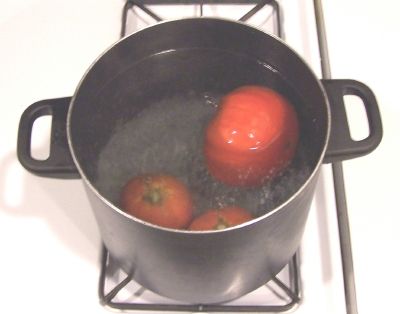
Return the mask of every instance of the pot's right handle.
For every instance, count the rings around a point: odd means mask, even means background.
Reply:
[[[383,135],[382,124],[378,106],[375,96],[369,87],[359,81],[347,80],[321,80],[329,100],[331,112],[331,132],[326,153],[324,159],[324,163],[329,163],[359,157],[365,155],[373,151],[380,143]],[[356,141],[351,138],[347,116],[345,108],[344,99],[344,95],[354,95],[360,97],[364,105],[368,121],[370,133],[365,139]]]
[[[39,176],[65,179],[70,178],[80,178],[80,175],[75,165],[70,152],[67,139],[67,130],[66,126],[67,116],[71,97],[42,100],[31,105],[24,111],[21,117],[18,132],[17,155],[20,162],[27,170]],[[32,128],[35,120],[42,116],[51,115],[52,117],[50,148],[50,153],[48,158],[44,160],[38,160],[32,157],[31,152],[31,142]]]

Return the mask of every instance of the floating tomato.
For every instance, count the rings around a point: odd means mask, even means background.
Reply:
[[[175,177],[168,175],[143,175],[132,179],[124,186],[121,196],[121,206],[126,212],[140,219],[160,226],[179,229],[187,227],[192,218],[193,204],[190,194],[186,186]]]
[[[218,180],[226,184],[234,186],[256,186],[275,176],[289,164],[294,157],[299,137],[299,126],[296,112],[292,105],[282,96],[271,89],[259,86],[244,86],[229,93],[222,99],[219,110],[208,126],[206,132],[204,150],[208,170]]]
[[[189,227],[189,230],[197,231],[206,230],[218,230],[223,229],[243,223],[252,219],[251,214],[246,210],[242,208],[238,207],[225,207],[220,209],[212,209],[207,211],[203,214],[193,220]]]

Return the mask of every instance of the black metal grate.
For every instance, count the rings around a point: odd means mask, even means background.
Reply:
[[[280,302],[266,302],[261,298],[259,303],[246,305],[218,304],[209,305],[195,304],[167,303],[141,303],[143,302],[115,301],[117,297],[126,286],[132,282],[131,276],[127,275],[121,280],[111,287],[107,293],[105,290],[108,282],[108,278],[113,271],[112,260],[106,248],[103,245],[102,252],[101,267],[99,285],[99,295],[101,303],[105,306],[121,310],[152,311],[171,311],[194,312],[253,312],[272,313],[289,311],[298,305],[301,299],[301,291],[299,261],[298,253],[296,253],[286,267],[288,275],[285,281],[276,277],[260,289],[265,289],[265,292],[271,292],[277,296]],[[246,23],[253,16],[266,6],[272,7],[272,16],[274,19],[274,28],[277,36],[283,38],[283,31],[281,14],[279,4],[274,0],[251,1],[239,0],[211,0],[197,1],[183,0],[179,1],[165,0],[127,0],[123,8],[122,16],[121,37],[127,36],[127,27],[128,13],[134,8],[140,9],[157,22],[163,21],[161,17],[148,7],[150,5],[198,5],[200,8],[198,15],[203,16],[203,5],[232,4],[248,4],[255,5],[238,20]],[[138,289],[138,294],[142,293],[145,289],[142,287]],[[270,286],[273,282],[274,287]]]
[[[223,4],[227,5],[231,4],[235,5],[241,4],[254,5],[254,7],[237,20],[242,22],[246,22],[257,13],[266,6],[272,7],[273,11],[273,16],[275,20],[276,30],[276,35],[283,39],[283,31],[280,8],[278,2],[274,0],[261,0],[257,1],[253,0],[206,0],[159,0],[127,0],[123,8],[122,17],[122,21],[120,35],[121,38],[127,35],[126,27],[127,23],[128,12],[134,8],[138,8],[154,19],[156,23],[162,21],[163,19],[147,6],[152,5],[198,5],[200,8],[200,16],[203,16],[203,5],[212,5]]]
[[[222,304],[185,304],[172,300],[167,300],[167,303],[159,302],[146,303],[139,301],[115,301],[118,295],[126,286],[132,282],[132,276],[124,274],[124,278],[114,285],[106,292],[106,284],[111,276],[116,273],[115,265],[106,248],[103,246],[102,251],[101,268],[99,284],[99,294],[100,300],[103,305],[114,309],[136,311],[157,311],[192,312],[218,312],[223,313],[246,312],[271,313],[286,312],[294,308],[300,302],[301,292],[298,253],[296,253],[286,267],[288,272],[288,277],[285,281],[276,277],[261,288],[265,294],[265,298],[260,297],[255,304],[234,304],[230,303]],[[138,297],[146,290],[139,285],[132,294]],[[265,299],[268,295],[269,291],[277,296],[275,303]],[[122,273],[121,269],[117,269],[118,273]]]

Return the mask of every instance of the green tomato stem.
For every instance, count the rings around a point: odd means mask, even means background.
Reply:
[[[143,197],[144,200],[154,205],[162,203],[163,197],[162,193],[160,189],[150,189]]]

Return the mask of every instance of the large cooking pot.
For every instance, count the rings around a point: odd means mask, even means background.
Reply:
[[[321,164],[361,156],[374,150],[381,140],[382,130],[377,103],[370,89],[361,83],[351,80],[319,80],[301,58],[281,40],[244,24],[227,20],[207,18],[193,18],[166,22],[149,27],[120,40],[97,59],[83,77],[73,97],[40,101],[30,106],[21,117],[18,139],[18,157],[24,167],[35,174],[47,177],[82,178],[105,245],[124,270],[146,288],[165,296],[192,303],[219,303],[239,297],[266,283],[286,265],[298,248],[305,224]],[[213,180],[202,167],[203,162],[201,146],[204,126],[214,113],[219,97],[242,85],[259,85],[271,87],[288,98],[295,107],[300,123],[300,143],[296,156],[289,169],[266,187],[247,189],[236,188],[232,190]],[[198,209],[214,205],[215,200],[206,196],[218,191],[247,202],[256,218],[246,223],[223,230],[207,231],[190,231],[170,229],[150,224],[129,215],[118,207],[118,192],[129,178],[144,171],[167,172],[178,177],[187,184],[199,202]],[[364,101],[371,134],[365,140],[353,141],[350,136],[343,99],[346,94],[357,95]],[[52,115],[52,127],[50,157],[46,160],[36,160],[31,157],[30,148],[31,131],[34,120],[43,115]]]

